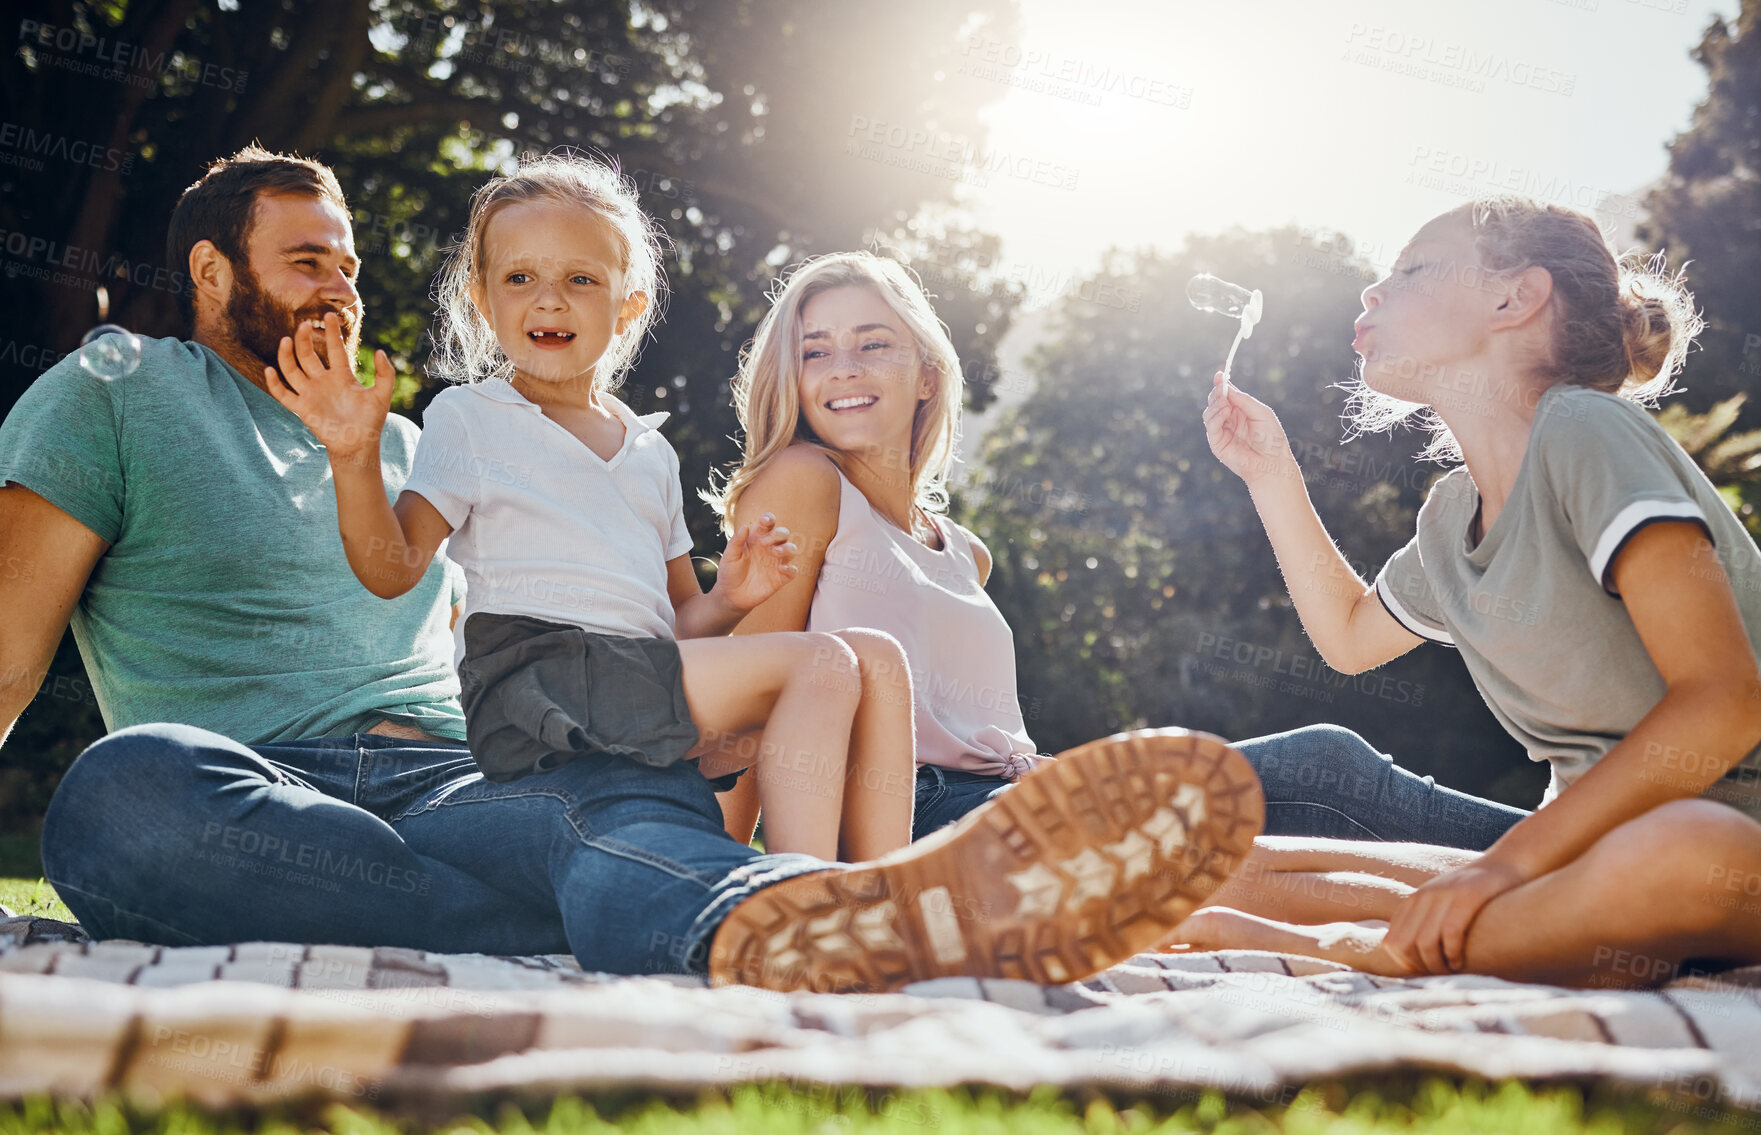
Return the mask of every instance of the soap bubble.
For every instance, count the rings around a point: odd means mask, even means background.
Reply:
[[[1246,289],[1209,274],[1199,274],[1191,278],[1186,289],[1188,298],[1198,310],[1218,313],[1233,318],[1241,316],[1248,308],[1252,300],[1252,292]]]
[[[78,354],[81,367],[95,377],[106,381],[118,379],[133,372],[140,364],[141,346],[139,337],[125,328],[114,324],[102,324],[87,332],[82,339]]]
[[[1224,364],[1223,372],[1226,378],[1230,375],[1234,357],[1242,341],[1249,338],[1263,314],[1264,298],[1260,291],[1246,289],[1209,274],[1198,274],[1191,278],[1186,289],[1189,300],[1200,311],[1212,312],[1239,319],[1240,325]]]

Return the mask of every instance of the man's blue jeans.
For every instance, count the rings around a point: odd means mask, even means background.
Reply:
[[[571,952],[585,969],[616,973],[705,972],[710,938],[732,907],[764,886],[829,866],[804,855],[762,854],[727,837],[713,791],[694,765],[682,762],[660,770],[621,758],[581,761],[503,784],[484,780],[463,746],[368,734],[246,747],[217,734],[184,725],[146,725],[113,733],[87,749],[69,770],[50,804],[42,836],[45,875],[91,934],[177,946],[259,940],[414,947],[440,952],[507,954]]]
[[[1334,725],[1317,725],[1234,743],[1253,766],[1265,794],[1267,817],[1264,834],[1425,843],[1472,850],[1485,850],[1517,822],[1531,813],[1437,785],[1399,766],[1352,731]]]

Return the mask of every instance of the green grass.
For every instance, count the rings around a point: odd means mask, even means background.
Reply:
[[[0,877],[0,903],[18,915],[45,917],[74,922],[74,916],[61,901],[50,884],[41,878]]]
[[[1369,1135],[1422,1132],[1428,1135],[1617,1135],[1623,1133],[1753,1132],[1761,1117],[1592,1093],[1588,1099],[1576,1088],[1454,1082],[1428,1078],[1356,1086],[1328,1083],[1307,1088],[1283,1106],[1232,1101],[1214,1092],[1162,1103],[1126,1101],[1040,1089],[1025,1097],[985,1090],[871,1092],[825,1085],[773,1084],[747,1086],[682,1101],[635,1097],[564,1097],[544,1104],[484,1104],[472,1111],[420,1119],[342,1105],[215,1114],[180,1105],[145,1112],[108,1102],[92,1106],[35,1099],[14,1107],[0,1106],[0,1135],[239,1135],[591,1135],[891,1135],[946,1132],[980,1135],[1061,1135],[1065,1133],[1253,1135]]]
[[[0,904],[19,915],[45,917],[74,922],[74,917],[50,885],[43,879],[40,855],[40,833],[35,831],[0,833]]]

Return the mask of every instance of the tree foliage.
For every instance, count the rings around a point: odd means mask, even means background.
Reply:
[[[779,268],[807,255],[882,243],[928,256],[931,243],[994,249],[994,240],[945,219],[959,178],[909,162],[910,153],[881,146],[878,160],[853,143],[882,124],[934,136],[982,139],[978,111],[1003,88],[951,80],[967,35],[1013,35],[1009,0],[902,0],[879,7],[800,0],[254,0],[230,5],[184,0],[37,3],[18,18],[17,43],[0,65],[7,119],[0,144],[0,301],[8,315],[0,346],[0,413],[100,319],[100,286],[112,320],[148,336],[182,334],[175,296],[184,266],[164,264],[165,228],[177,196],[215,160],[252,141],[318,158],[334,167],[352,207],[366,309],[364,345],[387,347],[403,374],[398,409],[416,416],[433,391],[418,380],[428,352],[431,280],[448,244],[464,226],[471,191],[518,155],[572,146],[615,157],[669,237],[670,306],[622,393],[639,411],[672,410],[667,429],[689,488],[738,455],[728,382]],[[38,697],[6,748],[11,780],[0,781],[0,823],[38,812],[55,775],[100,727],[87,697]],[[938,305],[984,404],[995,346],[1008,328],[1020,291],[957,274]],[[704,554],[720,550],[712,516],[687,492],[687,518]],[[49,678],[87,691],[72,645],[64,643]]]
[[[1713,19],[1692,55],[1707,71],[1708,92],[1687,129],[1671,142],[1669,168],[1663,180],[1645,199],[1649,217],[1638,233],[1645,244],[1667,248],[1673,263],[1687,266],[1688,280],[1708,324],[1683,373],[1685,409],[1722,417],[1732,398],[1754,390],[1761,373],[1761,0],[1743,0],[1735,20]],[[1752,531],[1761,534],[1761,462],[1726,462],[1708,471],[1738,502],[1739,511]],[[1761,412],[1751,401],[1724,428],[1761,429]]]
[[[106,288],[110,317],[144,334],[179,334],[174,281],[185,266],[163,264],[165,223],[177,196],[214,159],[252,141],[321,158],[336,169],[355,212],[370,344],[387,346],[408,372],[424,362],[430,280],[447,241],[463,227],[470,192],[514,155],[570,145],[612,155],[636,182],[673,243],[671,316],[647,348],[627,394],[643,410],[669,408],[689,479],[732,455],[726,382],[778,268],[805,255],[909,236],[926,206],[951,200],[955,182],[902,161],[871,160],[850,143],[879,122],[952,137],[983,137],[977,111],[1001,90],[950,82],[962,36],[982,27],[1007,35],[1014,14],[1004,0],[904,0],[881,9],[798,0],[628,0],[419,3],[414,0],[291,0],[226,8],[184,0],[54,4],[21,23],[19,48],[0,67],[10,120],[42,169],[0,165],[0,226],[29,240],[9,268],[56,268],[48,281],[14,272],[4,298],[22,326],[43,329],[31,362],[69,351],[99,318],[93,289]],[[977,290],[956,344],[979,375],[1009,323],[1014,296],[1006,289]],[[8,408],[38,371],[12,351],[0,376],[0,409]]]

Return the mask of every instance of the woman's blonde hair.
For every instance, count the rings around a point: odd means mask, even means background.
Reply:
[[[601,390],[614,390],[636,359],[643,336],[656,319],[664,299],[661,230],[642,212],[635,184],[622,177],[615,163],[567,150],[521,161],[514,173],[493,178],[474,193],[465,234],[451,249],[436,281],[437,324],[429,373],[450,382],[472,382],[491,377],[512,378],[513,367],[472,295],[482,287],[483,244],[489,222],[501,208],[517,202],[542,200],[583,206],[604,219],[613,228],[622,250],[625,297],[642,291],[648,304],[611,343],[595,370],[595,385]]]
[[[803,366],[801,309],[813,296],[841,286],[870,286],[903,322],[914,344],[919,367],[934,375],[932,394],[917,405],[907,465],[915,503],[927,512],[942,512],[947,508],[946,480],[959,440],[964,387],[961,365],[947,329],[936,315],[920,283],[901,263],[861,251],[827,255],[804,261],[786,273],[772,296],[772,305],[743,352],[733,385],[734,405],[745,435],[742,463],[719,489],[704,490],[703,497],[715,510],[729,532],[740,495],[773,459],[798,440],[817,446],[842,467],[844,456],[817,438],[800,412],[799,383]]]
[[[1571,384],[1617,395],[1651,408],[1676,389],[1672,381],[1682,366],[1691,341],[1704,328],[1680,272],[1669,275],[1663,253],[1645,259],[1633,253],[1617,256],[1592,217],[1581,211],[1519,195],[1497,195],[1465,203],[1429,222],[1425,228],[1456,222],[1468,224],[1481,267],[1493,274],[1513,274],[1537,265],[1552,277],[1550,353],[1537,363],[1534,377],[1545,386]],[[1384,430],[1414,417],[1433,434],[1421,457],[1449,461],[1461,460],[1459,446],[1441,419],[1430,408],[1381,395],[1362,384],[1361,374],[1351,385],[1346,416],[1354,435]]]

